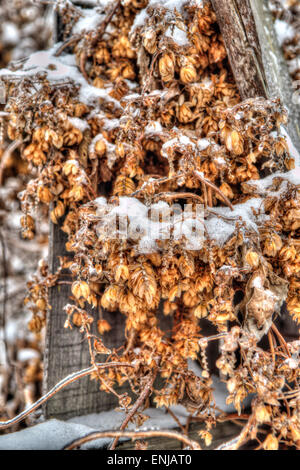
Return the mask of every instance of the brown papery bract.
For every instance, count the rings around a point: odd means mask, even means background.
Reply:
[[[269,431],[261,447],[272,450],[283,445],[298,447],[300,427],[298,392],[299,372],[299,354],[292,355],[291,346],[273,324],[285,303],[290,314],[300,323],[299,269],[300,265],[299,220],[299,188],[284,179],[284,173],[292,168],[293,161],[280,128],[288,118],[279,100],[258,98],[241,101],[228,62],[216,18],[208,1],[202,7],[190,1],[180,11],[170,10],[159,4],[147,8],[147,1],[117,2],[107,13],[109,32],[105,35],[105,23],[68,42],[83,78],[101,90],[95,101],[86,103],[73,82],[61,86],[39,76],[39,89],[33,104],[30,87],[10,86],[7,106],[9,137],[27,142],[22,157],[37,170],[37,178],[31,182],[22,196],[24,236],[33,237],[35,231],[34,214],[35,200],[51,207],[51,221],[58,224],[65,215],[61,228],[68,236],[66,247],[70,255],[61,260],[61,268],[52,276],[44,265],[30,284],[27,301],[34,315],[29,328],[37,333],[43,327],[48,303],[48,288],[61,280],[61,270],[70,269],[73,304],[66,304],[66,328],[78,327],[88,338],[92,364],[96,353],[107,353],[109,361],[133,363],[133,368],[112,369],[92,374],[104,391],[118,395],[120,409],[134,412],[130,419],[139,418],[127,399],[114,391],[118,385],[126,383],[138,397],[140,407],[153,393],[155,405],[165,407],[181,403],[193,416],[206,420],[206,430],[200,434],[208,446],[212,439],[211,428],[219,420],[213,401],[212,368],[207,347],[210,342],[222,339],[215,365],[227,385],[227,404],[232,403],[240,415],[245,397],[254,394],[252,408],[238,443],[256,439],[263,425]],[[134,198],[146,207],[159,202],[173,211],[172,203],[202,204],[204,209],[204,244],[200,250],[185,249],[185,239],[154,240],[157,249],[140,250],[145,227],[127,239],[107,236],[111,207],[117,207],[125,198]],[[115,326],[105,320],[105,310],[124,314],[126,343],[123,348],[111,351],[105,347],[106,334]],[[258,180],[278,170],[283,174],[262,191]],[[90,324],[95,321],[88,311],[88,306],[98,311],[97,324],[99,337],[91,339]],[[246,220],[235,213],[236,205],[256,205]],[[200,378],[190,369],[190,360],[199,361]],[[160,309],[171,321],[164,329],[159,319]],[[144,8],[145,18],[143,24],[133,22]],[[262,349],[260,341],[265,335],[270,344]],[[163,384],[156,390],[155,376],[159,376]],[[228,237],[218,237],[223,229],[228,231]],[[207,335],[207,323],[216,334]],[[25,125],[28,108],[32,119]],[[176,42],[176,29],[182,41]],[[263,199],[258,210],[257,198]],[[58,55],[65,52],[61,45]],[[292,417],[288,426],[286,416]]]

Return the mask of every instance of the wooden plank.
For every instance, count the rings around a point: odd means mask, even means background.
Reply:
[[[200,441],[199,434],[199,430],[205,430],[205,424],[191,423],[189,430],[189,438],[198,442],[199,442],[203,450],[213,450],[223,443],[236,437],[241,432],[241,427],[229,421],[224,423],[218,423],[211,431],[213,438],[212,446],[207,447],[202,439]],[[154,438],[150,438],[144,441],[148,444],[147,450],[163,450],[167,451],[172,450],[182,450],[182,445],[177,439]],[[130,440],[119,443],[117,450],[134,450],[134,443]],[[182,432],[178,427],[174,431]]]
[[[52,308],[47,312],[44,364],[44,372],[43,389],[44,393],[51,389],[54,385],[66,376],[74,372],[90,366],[90,357],[87,342],[77,327],[72,330],[63,328],[66,318],[64,307],[68,302],[71,294],[70,285],[58,285],[51,288],[49,292],[49,303]],[[116,397],[99,391],[99,381],[92,380],[88,377],[71,384],[46,403],[43,410],[45,418],[67,419],[76,416],[99,412],[114,408],[118,405]],[[49,271],[54,274],[59,266],[59,256],[70,256],[70,253],[66,252],[65,247],[67,237],[61,229],[62,221],[57,226],[50,221],[49,246]],[[119,313],[105,312],[105,318],[113,327],[111,331],[105,335],[104,341],[107,348],[120,347],[125,341],[124,332],[125,318]],[[57,15],[55,36],[57,41],[63,41],[63,23],[59,15]],[[96,312],[90,308],[89,312],[95,319],[92,329],[93,334],[97,334],[96,328]],[[105,360],[106,357],[97,356],[97,361]],[[119,391],[127,391],[125,385]],[[68,279],[64,275],[64,280]]]
[[[49,290],[49,302],[52,307],[47,316],[45,353],[44,362],[44,393],[67,375],[90,366],[90,358],[86,340],[76,327],[72,330],[64,328],[66,317],[63,307],[69,301],[70,291],[70,285],[56,285]],[[93,381],[89,378],[85,378],[71,384],[47,402],[44,409],[45,417],[50,418],[67,419],[72,417],[114,408],[117,404],[115,397],[99,391],[99,381]],[[66,256],[65,248],[66,236],[62,231],[59,225],[50,224],[49,257],[49,271],[54,274],[59,266],[58,256]],[[124,341],[124,326],[125,318],[119,313],[105,312],[105,317],[113,326],[112,330],[105,335],[105,343],[109,348],[121,346]],[[96,328],[97,312],[89,311],[95,318],[94,333]],[[101,360],[100,356],[96,358]]]
[[[242,99],[246,99],[258,97],[271,98],[279,98],[289,112],[288,132],[296,148],[300,151],[300,109],[292,101],[293,89],[291,79],[281,50],[278,44],[271,14],[269,10],[267,0],[211,0],[222,33],[232,70]]]
[[[212,0],[212,4],[215,11],[225,44],[232,70],[242,98],[243,99],[253,98],[259,96],[267,97],[268,93],[266,79],[264,75],[261,57],[261,52],[257,35],[253,14],[248,0],[236,0]]]

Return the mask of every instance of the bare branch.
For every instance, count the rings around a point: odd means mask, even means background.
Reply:
[[[8,428],[11,426],[20,422],[37,409],[53,396],[61,390],[70,384],[79,379],[87,376],[97,372],[98,369],[102,369],[112,367],[129,367],[133,368],[134,366],[130,364],[124,363],[97,363],[95,367],[91,367],[69,375],[62,380],[53,387],[48,393],[43,396],[37,401],[29,408],[18,415],[12,419],[0,423],[0,430]]]
[[[196,178],[197,178],[203,183],[211,188],[217,193],[219,194],[219,195],[228,206],[233,212],[233,206],[230,201],[223,193],[219,188],[210,181],[202,176],[199,171],[194,171],[193,173]]]
[[[125,430],[129,422],[133,417],[138,410],[139,408],[144,402],[149,395],[152,389],[153,384],[155,380],[157,374],[157,370],[148,380],[144,389],[132,408],[126,417],[120,428],[120,432],[121,431]],[[116,448],[119,438],[120,437],[116,437],[113,442],[110,450],[114,450]]]
[[[186,437],[174,431],[138,431],[134,432],[126,431],[108,431],[106,432],[95,432],[88,435],[82,438],[76,440],[64,448],[64,450],[72,450],[84,444],[101,438],[110,437],[117,437],[119,438],[124,437],[128,437],[132,439],[145,439],[155,437],[164,437],[172,439],[172,438],[182,442],[193,450],[201,450],[200,446],[197,442]]]
[[[0,165],[0,185],[2,185],[3,181],[3,175],[7,162],[11,155],[22,143],[22,141],[18,140],[16,140],[9,145],[3,154]]]

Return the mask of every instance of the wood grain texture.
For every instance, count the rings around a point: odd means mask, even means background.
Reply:
[[[189,438],[200,443],[202,450],[214,450],[220,445],[227,441],[229,441],[238,435],[241,429],[241,427],[229,421],[224,423],[219,423],[210,431],[213,436],[213,441],[211,446],[207,447],[202,439],[200,440],[198,431],[205,430],[205,424],[195,423],[191,423],[189,430]],[[182,450],[182,445],[177,439],[154,438],[150,438],[145,440],[148,446],[147,450],[163,450],[167,451],[172,450]],[[134,443],[130,440],[119,443],[117,450],[134,450]],[[176,428],[174,431],[181,432],[180,428]]]
[[[269,10],[267,0],[211,0],[225,44],[233,74],[242,99],[246,99],[258,97],[271,98],[280,98],[284,106],[288,109],[289,115],[288,132],[296,148],[300,151],[300,109],[293,102],[292,97],[293,91],[291,79],[281,50],[278,44],[274,28],[273,20]]]
[[[63,328],[67,316],[63,308],[68,301],[71,294],[69,285],[58,285],[50,288],[49,299],[52,309],[47,312],[46,339],[44,363],[44,393],[67,375],[90,365],[90,358],[86,339],[84,342],[84,337],[76,326],[72,330]],[[88,377],[75,382],[59,393],[46,403],[44,410],[46,419],[51,418],[66,419],[76,416],[103,411],[115,407],[117,403],[116,398],[103,392],[99,391],[99,381],[93,381]],[[49,267],[51,273],[55,273],[59,265],[58,256],[66,256],[65,247],[66,237],[59,225],[50,224]],[[113,313],[105,312],[105,317],[113,326],[112,330],[104,336],[104,342],[108,348],[121,346],[124,341],[124,317],[119,313]],[[97,312],[89,311],[95,318],[95,325]],[[97,360],[101,361],[101,356],[97,356]]]
[[[283,105],[287,108],[289,115],[289,121],[286,127],[291,138],[296,148],[300,151],[300,107],[293,100],[293,90],[292,81],[288,71],[287,64],[285,60],[281,49],[278,44],[277,38],[274,27],[274,21],[271,13],[269,9],[267,0],[249,0],[255,21],[257,34],[259,41],[261,50],[263,67],[267,85],[268,93],[268,97],[273,98],[280,98]],[[237,0],[241,3],[245,0]]]
[[[258,96],[267,97],[268,94],[266,81],[263,73],[263,69],[261,61],[261,53],[254,20],[253,14],[248,0],[243,0],[239,1],[233,0],[212,0],[212,4],[216,14],[218,23],[224,40],[232,70],[242,98],[243,99],[253,98]]]

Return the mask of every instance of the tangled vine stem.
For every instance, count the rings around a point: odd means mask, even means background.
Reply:
[[[249,439],[249,435],[254,424],[255,418],[255,414],[253,413],[249,418],[246,424],[239,435],[233,439],[227,442],[220,445],[216,450],[237,450]]]
[[[102,23],[100,28],[97,33],[95,37],[92,41],[90,45],[93,46],[99,41],[100,41],[107,27],[119,6],[120,6],[121,0],[117,0],[111,10],[106,17]],[[87,50],[82,50],[84,51],[80,54],[79,67],[79,68],[82,74],[88,83],[90,83],[89,77],[86,71]]]
[[[151,392],[155,379],[157,375],[157,371],[155,371],[155,372],[148,380],[146,384],[144,389],[126,417],[120,428],[120,432],[121,431],[125,430],[128,424],[138,410],[139,408],[144,402]],[[110,450],[114,450],[116,447],[118,443],[119,438],[120,437],[116,436],[113,442]]]
[[[9,427],[22,421],[42,405],[49,399],[61,390],[70,384],[79,379],[90,375],[100,369],[103,369],[111,367],[128,367],[133,368],[134,366],[130,364],[124,363],[97,363],[95,368],[94,366],[69,375],[55,385],[48,393],[43,396],[31,406],[29,408],[10,420],[2,422],[0,422],[0,430],[9,428]]]
[[[3,174],[6,167],[6,165],[10,157],[15,150],[21,146],[22,142],[21,140],[16,140],[10,144],[5,151],[2,157],[0,167],[0,185],[2,185],[3,181]]]
[[[57,50],[54,55],[56,57],[60,56],[65,49],[70,46],[75,44],[81,40],[82,39],[82,35],[75,35],[73,36],[62,43],[62,44]]]
[[[2,251],[2,255],[3,277],[3,290],[2,313],[2,321],[3,339],[5,351],[6,364],[10,365],[10,358],[7,338],[6,327],[6,306],[8,298],[7,282],[8,272],[7,262],[6,249],[6,245],[2,231],[0,229],[0,243]]]
[[[234,210],[233,206],[230,201],[224,194],[221,190],[210,181],[202,176],[198,171],[194,171],[193,174],[196,178],[198,178],[201,182],[209,187],[219,194],[219,195],[232,211]]]
[[[174,431],[111,431],[106,432],[95,432],[88,435],[82,438],[74,440],[74,441],[64,448],[64,450],[72,450],[84,444],[101,438],[110,437],[120,438],[123,437],[128,437],[132,439],[145,439],[155,437],[164,437],[172,439],[172,438],[182,442],[193,450],[202,450],[200,446],[197,442],[190,439],[185,436]]]

